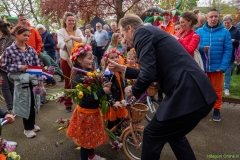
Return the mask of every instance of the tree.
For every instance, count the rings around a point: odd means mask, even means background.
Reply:
[[[236,7],[233,7],[235,6],[231,3],[228,3],[221,0],[212,0],[214,1],[210,1],[208,6],[210,7],[205,7],[198,9],[200,10],[204,13],[207,13],[210,8],[214,8],[218,10],[220,14],[234,14],[238,13],[238,11]]]
[[[196,7],[199,0],[185,0],[182,10],[184,11],[187,10],[193,10],[194,8],[195,7]]]
[[[38,10],[40,4],[40,0],[5,0],[1,0],[0,3],[0,13],[7,14],[10,16],[15,16],[21,13],[26,14],[28,18],[32,19],[33,18],[36,23],[39,23],[40,21],[40,16],[39,18],[40,12],[39,8]]]
[[[169,10],[175,7],[180,3],[182,2],[184,4],[180,5],[183,6],[178,9],[180,10],[184,10],[182,11],[189,10],[193,10],[193,8],[197,6],[197,2],[200,0],[159,0],[158,3],[159,3],[159,7],[165,10]]]
[[[128,12],[133,12],[139,15],[147,8],[153,5],[153,0],[68,0],[66,4],[66,0],[45,0],[41,5],[43,15],[51,15],[52,19],[55,21],[60,18],[63,17],[64,12],[69,11],[73,12],[75,14],[83,20],[85,24],[89,22],[93,17],[95,15],[96,15],[104,19],[105,18],[112,16],[116,16],[117,22]]]

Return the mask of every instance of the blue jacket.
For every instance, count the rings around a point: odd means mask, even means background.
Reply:
[[[224,28],[224,27],[221,22],[218,26],[210,28],[207,24],[206,22],[203,27],[196,30],[196,33],[200,35],[200,38],[199,51],[201,54],[205,71],[206,72],[214,72],[218,69],[219,69],[224,72],[225,72],[228,67],[229,66],[232,55],[232,45],[231,36],[228,30]],[[204,46],[210,46],[209,50],[204,53],[203,50]]]
[[[50,55],[55,55],[55,43],[52,35],[46,31],[41,35],[42,39],[42,43],[44,44],[43,49]]]

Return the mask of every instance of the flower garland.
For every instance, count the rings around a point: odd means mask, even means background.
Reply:
[[[86,45],[83,43],[75,43],[74,46],[71,51],[72,53],[71,57],[70,55],[70,60],[72,60],[72,61],[76,60],[77,56],[79,56],[79,55],[88,51],[92,51],[92,47],[90,45]]]

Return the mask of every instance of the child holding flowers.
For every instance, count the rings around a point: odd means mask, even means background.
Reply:
[[[113,98],[109,99],[109,102],[111,106],[108,110],[104,118],[108,120],[108,128],[111,129],[115,125],[124,117],[128,114],[127,109],[122,105],[121,101],[124,100],[124,87],[125,85],[124,80],[119,72],[114,72],[114,74],[107,77],[109,82],[110,81],[112,83],[111,88],[111,95],[108,96]],[[103,57],[103,60],[105,60],[105,66],[109,65],[108,64],[108,59],[109,59],[117,63],[119,63],[119,53],[117,49],[115,48],[109,50],[105,53]],[[106,70],[106,68],[103,69]]]
[[[104,129],[104,125],[102,117],[100,113],[99,106],[101,97],[110,92],[110,83],[106,83],[102,88],[97,88],[94,83],[99,83],[105,81],[101,77],[97,77],[96,72],[90,72],[93,62],[93,56],[91,46],[80,43],[76,43],[72,50],[72,56],[70,57],[73,62],[73,68],[78,69],[73,71],[72,76],[72,88],[75,89],[81,88],[74,98],[73,96],[74,100],[78,99],[79,100],[78,104],[75,109],[69,124],[67,131],[67,136],[72,139],[73,139],[76,144],[81,147],[80,154],[81,152],[81,160],[104,160],[106,159],[99,156],[94,153],[94,148],[95,148],[107,142],[107,136]],[[95,81],[96,78],[99,78],[100,81]]]

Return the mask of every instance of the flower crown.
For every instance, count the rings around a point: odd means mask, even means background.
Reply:
[[[73,48],[72,49],[72,55],[70,57],[71,60],[73,61],[77,59],[77,55],[78,57],[79,55],[88,51],[91,51],[92,49],[93,48],[89,45],[87,45],[83,43],[75,43]]]
[[[121,55],[121,53],[115,48],[109,50],[103,55],[102,59],[105,61],[106,61],[110,53],[118,53],[116,54]]]

